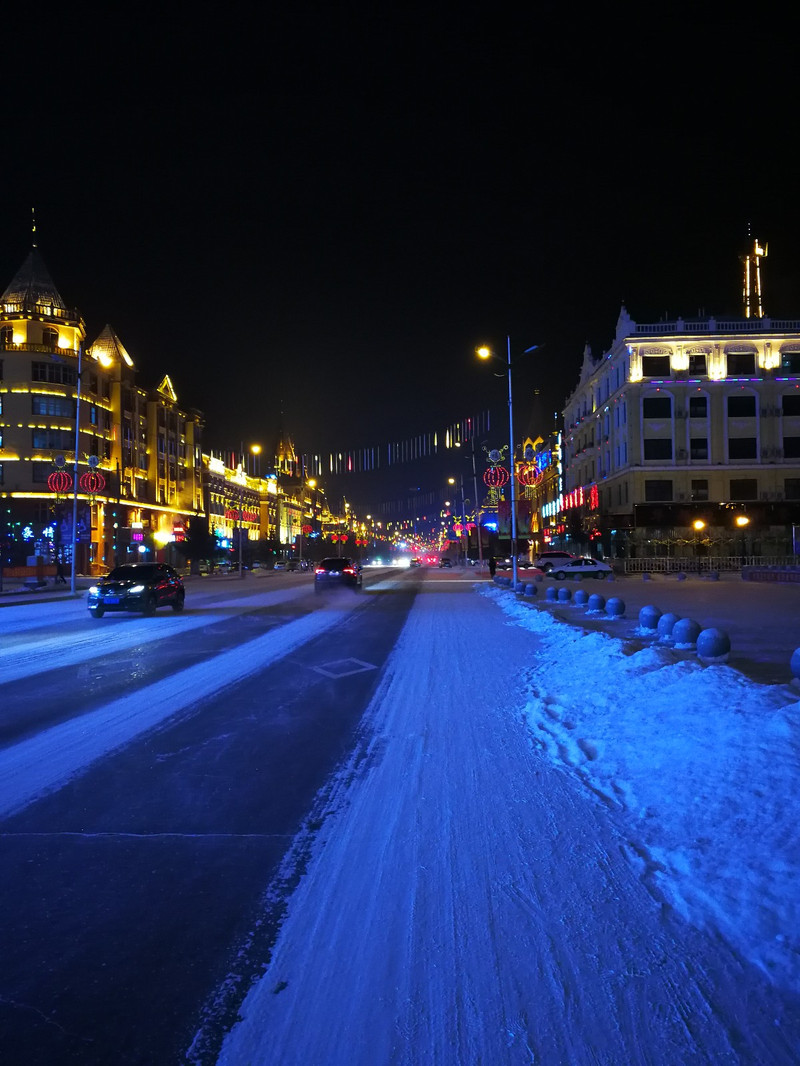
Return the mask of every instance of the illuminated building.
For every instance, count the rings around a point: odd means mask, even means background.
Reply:
[[[37,554],[51,559],[55,551],[71,551],[73,505],[77,497],[76,569],[84,573],[100,573],[123,558],[165,551],[170,542],[184,538],[189,520],[202,509],[201,415],[181,409],[168,376],[154,390],[136,385],[133,360],[109,325],[87,346],[84,319],[64,304],[35,245],[0,299],[0,488],[6,561],[20,563]],[[77,493],[75,484],[76,411],[80,417],[77,438]]]
[[[579,383],[564,408],[564,502],[562,516],[572,549],[610,555],[691,555],[696,549],[695,528],[703,528],[708,554],[780,556],[793,553],[792,526],[800,522],[800,320],[774,320],[762,314],[760,277],[755,300],[751,298],[741,319],[703,318],[644,324],[633,321],[623,306],[611,348],[596,360],[586,348]]]

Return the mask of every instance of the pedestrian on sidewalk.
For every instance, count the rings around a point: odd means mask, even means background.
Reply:
[[[489,558],[488,564],[490,576],[493,579],[496,573],[496,559],[492,554]]]
[[[67,584],[65,573],[64,561],[62,556],[59,556],[56,565],[56,573],[55,584],[62,583]]]

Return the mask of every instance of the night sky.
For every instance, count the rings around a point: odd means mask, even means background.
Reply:
[[[740,314],[740,264],[748,229],[770,248],[765,270],[766,313],[800,318],[795,89],[787,26],[728,16],[728,5],[669,5],[659,26],[649,8],[604,7],[589,19],[578,8],[540,4],[523,17],[465,3],[448,13],[406,6],[388,15],[351,5],[304,5],[300,15],[241,5],[198,9],[136,8],[129,19],[116,11],[93,21],[25,25],[5,69],[2,285],[11,279],[30,247],[30,209],[35,206],[38,247],[64,300],[85,315],[91,341],[108,321],[131,353],[144,386],[170,373],[181,404],[206,413],[205,446],[236,448],[240,440],[270,442],[281,424],[304,454],[369,447],[438,429],[476,411],[491,407],[499,445],[506,435],[506,383],[473,357],[476,343],[543,349],[514,363],[515,418],[520,432],[546,433],[577,380],[585,342],[598,354],[610,344],[622,301],[636,321],[697,313]],[[443,473],[426,468],[391,472],[363,490],[365,503]]]

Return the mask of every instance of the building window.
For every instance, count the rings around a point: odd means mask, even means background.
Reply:
[[[783,437],[783,450],[784,458],[791,459],[800,458],[800,437],[795,436],[791,437]]]
[[[707,357],[705,353],[700,354],[691,354],[689,357],[689,375],[705,375],[707,372]]]
[[[42,462],[35,462],[31,464],[32,466],[32,483],[41,484],[47,483],[49,476],[53,471],[53,467],[46,463]]]
[[[13,326],[4,326],[0,328],[0,345],[7,347],[13,344]]]
[[[709,456],[708,446],[708,442],[707,438],[691,438],[690,445],[690,455],[692,460],[708,460]]]
[[[32,432],[32,446],[37,449],[45,449],[68,450],[73,444],[73,436],[72,432],[68,430],[48,429],[34,429]]]
[[[706,418],[708,401],[706,396],[691,396],[689,399],[689,418]]]
[[[59,335],[57,330],[51,327],[44,327],[42,331],[42,341],[43,345],[48,347],[57,348]]]
[[[738,418],[745,417],[755,417],[756,413],[756,396],[744,394],[742,395],[731,395],[727,397],[727,412],[729,418],[734,417]]]
[[[77,368],[72,366],[54,363],[40,362],[32,362],[31,375],[33,381],[73,385],[77,384]]]
[[[662,355],[644,355],[642,358],[642,372],[644,377],[656,377],[660,378],[669,377],[671,373],[671,360],[668,354]]]
[[[643,418],[670,418],[672,413],[672,404],[670,396],[659,396],[657,397],[644,397],[642,404],[642,410]]]
[[[793,416],[800,415],[800,392],[794,392],[789,394],[785,394],[781,397],[782,407],[782,414],[785,416]]]
[[[673,455],[671,438],[644,438],[644,460],[671,460]]]
[[[755,376],[756,371],[755,366],[756,355],[755,352],[729,352],[727,355],[727,370],[728,376]]]
[[[786,478],[784,481],[784,495],[786,500],[796,501],[800,500],[800,478]],[[1,472],[1,466],[0,469],[0,482],[2,481]]]
[[[800,374],[800,351],[784,351],[781,355],[781,368],[783,372],[793,375]]]
[[[708,480],[704,479],[691,480],[691,500],[695,502],[707,502],[709,498]]]
[[[660,479],[662,480],[645,480],[645,502],[659,502],[670,501],[673,499],[672,480]]]
[[[74,417],[74,401],[69,397],[34,395],[31,397],[32,409],[32,414],[37,415],[52,415],[62,417]]]
[[[728,442],[728,455],[730,460],[738,460],[755,459],[757,456],[757,442],[755,437],[748,438],[730,438]]]
[[[734,502],[743,502],[756,500],[758,492],[758,483],[756,478],[751,479],[732,479],[730,482],[730,500]]]

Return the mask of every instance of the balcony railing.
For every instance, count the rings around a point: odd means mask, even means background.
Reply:
[[[778,332],[783,333],[800,332],[800,320],[776,320],[765,317],[763,318],[718,320],[714,319],[702,320],[688,320],[678,319],[666,322],[648,323],[635,323],[635,334],[657,335],[681,333],[691,334],[708,333]]]
[[[8,351],[45,353],[58,355],[59,354],[64,354],[77,357],[78,353],[77,349],[67,348],[56,345],[4,342],[0,341],[0,350]]]

